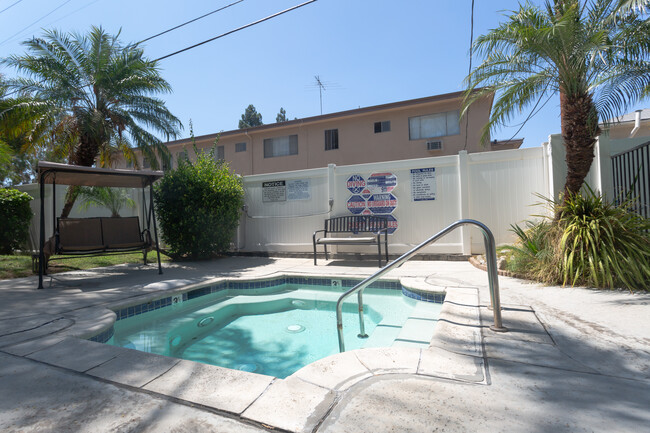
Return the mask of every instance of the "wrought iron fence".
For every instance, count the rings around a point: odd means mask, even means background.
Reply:
[[[615,202],[620,203],[630,199],[634,211],[646,218],[650,218],[650,140],[627,151],[617,154],[612,157]]]

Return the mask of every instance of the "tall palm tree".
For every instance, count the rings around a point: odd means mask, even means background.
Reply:
[[[650,26],[647,10],[650,0],[547,0],[543,9],[526,2],[499,27],[476,39],[474,47],[484,58],[483,62],[470,73],[466,80],[468,87],[465,100],[464,111],[476,100],[494,92],[496,96],[490,119],[483,131],[485,138],[490,130],[509,121],[515,112],[520,112],[532,106],[533,113],[540,101],[559,94],[562,135],[564,139],[568,172],[564,189],[565,193],[578,193],[593,162],[595,141],[600,132],[599,120],[614,118],[650,94]]]
[[[28,53],[22,56],[14,55],[3,60],[3,64],[16,68],[23,76],[7,81],[8,87],[31,96],[33,104],[45,105],[51,132],[57,145],[62,146],[68,154],[68,162],[75,165],[92,166],[102,150],[116,143],[127,160],[137,165],[132,148],[137,147],[156,169],[158,164],[157,154],[167,161],[170,156],[166,146],[154,133],[162,134],[167,139],[176,138],[182,127],[181,123],[155,94],[171,92],[171,87],[161,76],[156,63],[145,58],[142,49],[135,45],[121,45],[117,36],[108,35],[101,27],[92,27],[88,34],[65,34],[55,30],[46,31],[42,38],[34,38],[25,42]],[[67,195],[62,217],[69,214],[77,194],[73,187]]]

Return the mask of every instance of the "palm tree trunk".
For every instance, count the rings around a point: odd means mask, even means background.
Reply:
[[[591,95],[567,96],[564,92],[560,92],[561,124],[566,153],[567,175],[564,190],[565,197],[570,193],[574,194],[579,192],[590,169],[594,158],[594,147],[596,138],[600,131],[595,108]]]
[[[73,165],[91,167],[94,163],[100,147],[91,137],[81,135],[79,144],[75,150],[70,162]],[[69,215],[73,207],[78,195],[78,186],[70,186],[67,191],[65,203],[61,214],[61,218],[67,218]]]

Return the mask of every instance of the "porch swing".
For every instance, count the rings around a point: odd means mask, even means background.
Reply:
[[[162,274],[159,244],[153,202],[153,183],[165,174],[161,171],[141,171],[87,167],[40,161],[38,165],[38,173],[40,192],[40,234],[38,262],[39,282],[38,289],[43,289],[43,279],[50,257],[56,255],[72,256],[66,258],[121,254],[132,251],[142,251],[145,265],[147,264],[147,252],[155,247],[158,265],[158,274]],[[56,184],[62,185],[137,188],[142,188],[142,220],[146,227],[141,231],[139,216],[123,217],[61,218],[56,216]],[[44,198],[45,184],[52,184],[52,224],[53,236],[46,242],[45,235],[45,202]],[[144,192],[148,186],[150,190],[150,194],[148,207]],[[153,224],[153,237],[150,235]]]

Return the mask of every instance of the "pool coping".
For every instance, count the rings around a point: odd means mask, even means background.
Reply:
[[[217,284],[234,278],[218,278],[183,287],[157,290],[120,301],[81,309],[64,315],[58,329],[23,343],[3,347],[3,351],[96,378],[116,385],[138,390],[189,405],[193,405],[253,422],[293,432],[311,432],[328,414],[347,390],[364,381],[380,375],[407,374],[432,377],[477,384],[487,384],[479,309],[478,289],[474,287],[434,287],[422,278],[403,277],[386,279],[423,293],[444,292],[446,296],[429,348],[392,347],[355,350],[329,356],[304,367],[285,379],[281,379],[111,346],[86,340],[112,327],[117,316],[113,309],[188,292],[207,285]],[[263,278],[245,278],[251,280],[268,281],[284,276],[305,277],[302,273],[276,272]],[[344,279],[364,279],[363,275],[346,275]],[[322,278],[341,279],[337,275]]]

